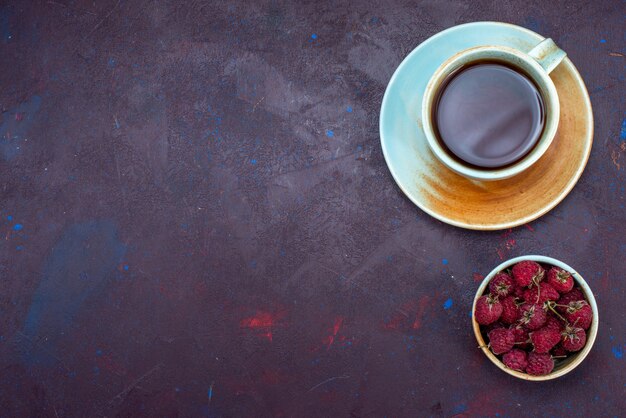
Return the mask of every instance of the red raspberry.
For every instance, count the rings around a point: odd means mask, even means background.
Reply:
[[[514,347],[515,341],[515,337],[512,331],[508,329],[504,328],[500,328],[493,330],[488,334],[489,340],[489,345],[492,349],[493,353],[497,355],[505,353],[509,351]]]
[[[524,291],[524,299],[529,303],[533,303],[543,305],[546,301],[550,300],[555,301],[559,299],[560,295],[554,288],[554,287],[547,283],[543,283],[533,287]]]
[[[552,329],[558,332],[559,333],[561,333],[564,327],[562,321],[558,319],[554,316],[552,315],[548,315],[544,327]]]
[[[527,360],[527,353],[520,349],[515,348],[505,354],[504,355],[502,360],[506,367],[515,370],[519,371],[524,372],[528,363]]]
[[[568,353],[563,347],[561,343],[558,344],[553,348],[552,353],[551,352],[553,358],[558,357],[566,357]]]
[[[501,297],[505,297],[509,295],[513,290],[515,286],[514,285],[513,280],[510,275],[504,272],[501,272],[496,274],[494,278],[490,281],[489,286],[490,292]]]
[[[576,288],[561,296],[561,297],[557,302],[557,304],[562,306],[557,306],[557,310],[561,313],[565,313],[567,309],[567,305],[569,305],[569,302],[582,300],[586,300],[584,296],[580,289]]]
[[[544,354],[540,353],[530,352],[528,356],[528,364],[526,368],[526,373],[537,376],[542,375],[547,375],[553,370],[554,366],[554,362],[549,354]]]
[[[571,291],[574,285],[574,281],[572,275],[568,272],[560,268],[556,267],[552,267],[547,274],[547,282],[553,286],[559,293],[564,294]]]
[[[499,319],[503,309],[501,304],[498,300],[496,296],[490,295],[486,295],[481,297],[477,300],[474,315],[477,322],[482,325],[487,325],[495,322]]]
[[[516,286],[513,290],[512,295],[516,297],[521,300],[523,300],[524,296],[524,291],[528,288]]]
[[[585,330],[589,328],[592,322],[593,314],[592,310],[590,306],[585,300],[570,302],[567,309],[565,313],[565,317],[569,323],[579,327]]]
[[[562,333],[562,340],[561,344],[564,349],[570,352],[575,352],[581,350],[585,346],[586,342],[586,334],[584,329],[575,326],[567,325]]]
[[[529,339],[529,334],[527,329],[520,325],[516,325],[509,328],[513,333],[515,337],[515,343],[517,347],[522,348],[527,348]]]
[[[512,296],[508,296],[501,302],[503,309],[500,319],[503,323],[508,324],[512,324],[518,321],[520,317],[521,312],[515,298]]]
[[[561,339],[561,334],[556,330],[546,327],[540,329],[531,333],[530,334],[531,341],[534,347],[534,351],[537,353],[548,353],[552,348],[558,344]]]
[[[489,334],[492,330],[506,327],[500,322],[496,322],[482,327],[482,329],[485,334]]]
[[[512,274],[515,281],[518,286],[523,287],[527,287],[534,283],[536,284],[540,282],[544,278],[545,272],[544,268],[537,263],[533,261],[529,260],[525,260],[520,262],[513,266],[512,270]]]
[[[521,316],[520,323],[530,330],[535,330],[541,328],[545,324],[546,320],[546,313],[543,309],[541,305],[538,305],[530,303],[527,303],[521,306]]]

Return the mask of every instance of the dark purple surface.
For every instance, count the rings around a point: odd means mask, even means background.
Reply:
[[[624,3],[620,1],[558,2],[394,2],[330,3],[155,1],[11,1],[0,5],[0,349],[0,416],[74,417],[93,416],[501,416],[618,416],[624,412],[626,322],[624,297],[626,128],[624,109]],[[455,24],[478,20],[499,20],[522,25],[554,39],[576,64],[589,88],[595,116],[595,141],[587,169],[570,195],[555,210],[527,226],[494,233],[466,231],[436,221],[412,205],[393,182],[382,155],[378,135],[378,112],[387,81],[404,56],[426,38]],[[499,371],[477,348],[470,326],[470,307],[479,279],[503,259],[529,253],[550,255],[571,264],[584,275],[597,296],[601,325],[595,347],[583,365],[566,377],[544,384],[521,382]]]

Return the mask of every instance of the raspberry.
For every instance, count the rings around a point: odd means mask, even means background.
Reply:
[[[528,356],[528,364],[526,368],[526,373],[537,376],[542,375],[547,375],[553,370],[554,366],[554,361],[549,354],[545,354],[530,352]]]
[[[574,352],[578,351],[584,347],[586,343],[586,334],[584,329],[575,326],[567,325],[561,334],[563,338],[561,344],[564,349],[570,352]]]
[[[515,281],[518,286],[523,287],[527,287],[534,283],[534,284],[538,284],[543,279],[545,274],[545,270],[537,263],[533,261],[529,260],[525,260],[520,262],[513,266],[512,270],[512,274]]]
[[[502,360],[506,367],[515,370],[522,372],[525,370],[528,363],[527,360],[527,353],[520,349],[515,348],[505,354],[504,355]]]
[[[558,344],[561,339],[561,334],[556,330],[546,327],[540,329],[531,333],[530,334],[531,341],[534,347],[534,351],[537,353],[548,353],[552,348]]]
[[[535,330],[541,328],[545,324],[546,320],[546,313],[543,309],[541,305],[527,303],[521,306],[521,316],[520,323],[530,330]]]
[[[548,271],[547,278],[547,282],[553,286],[559,293],[564,294],[572,290],[574,283],[571,273],[557,267],[553,267]]]
[[[514,284],[512,279],[510,275],[504,272],[499,272],[501,273],[496,274],[494,278],[490,281],[489,286],[490,292],[495,295],[502,297],[506,297],[511,293],[514,288]]]
[[[559,343],[553,348],[552,353],[551,352],[553,358],[558,357],[566,357],[568,353],[563,347],[561,343]]]
[[[553,315],[548,315],[544,327],[552,329],[558,332],[560,334],[563,329],[563,323]]]
[[[557,306],[557,310],[561,313],[565,313],[567,309],[567,305],[569,305],[569,302],[583,300],[585,299],[583,294],[580,289],[576,288],[561,296],[561,298],[556,303],[563,306]]]
[[[516,325],[518,326],[513,326],[509,328],[513,333],[515,337],[515,343],[517,347],[521,348],[525,348],[528,346],[529,336],[528,330],[520,325]]]
[[[583,300],[578,301],[570,302],[567,309],[565,313],[565,317],[569,323],[574,325],[580,327],[585,330],[589,328],[591,324],[593,316],[592,310],[589,304]]]
[[[495,296],[491,295],[486,295],[481,297],[477,300],[474,316],[477,322],[482,325],[487,325],[496,322],[499,318],[502,313],[503,308],[501,304]]]
[[[483,327],[483,331],[485,334],[489,334],[492,330],[506,327],[500,322],[496,322],[494,323],[493,323]]]
[[[547,283],[543,283],[533,287],[524,291],[524,298],[527,302],[532,303],[539,304],[543,305],[546,301],[550,300],[555,301],[560,298],[560,294],[555,290],[553,286]]]
[[[516,286],[513,290],[512,293],[512,295],[520,299],[523,299],[524,297],[524,291],[528,288]]]
[[[516,299],[512,296],[508,296],[501,302],[503,309],[500,319],[503,323],[508,324],[512,324],[518,321],[520,317],[521,313],[519,307],[516,302]]]
[[[504,328],[500,328],[493,330],[488,334],[489,340],[489,345],[492,349],[493,353],[497,355],[505,353],[509,351],[514,347],[515,341],[515,337],[512,331],[508,329]]]

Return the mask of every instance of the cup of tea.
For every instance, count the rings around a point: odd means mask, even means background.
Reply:
[[[422,126],[428,143],[435,156],[446,166],[459,174],[472,179],[484,181],[505,179],[515,176],[530,167],[545,153],[556,135],[560,111],[558,92],[548,74],[567,56],[549,37],[527,52],[504,46],[481,46],[461,51],[447,60],[435,71],[425,90],[422,106]]]

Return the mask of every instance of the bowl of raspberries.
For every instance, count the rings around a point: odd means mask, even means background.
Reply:
[[[472,319],[474,332],[480,347],[490,360],[505,372],[521,379],[539,381],[554,379],[571,371],[583,361],[591,349],[596,338],[598,325],[598,313],[595,299],[585,280],[573,269],[565,263],[550,257],[535,255],[527,255],[508,260],[496,267],[482,282],[474,298]]]

